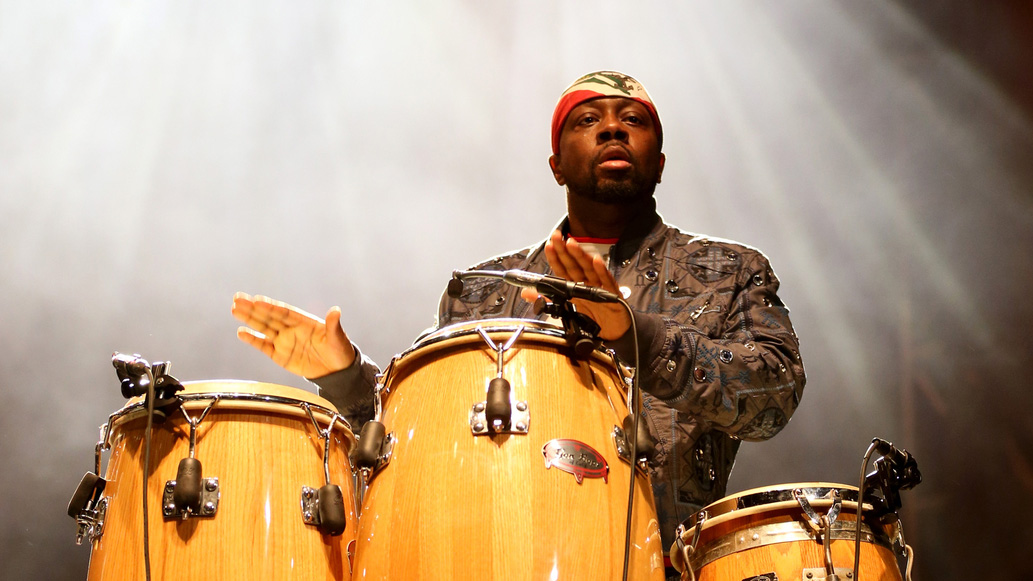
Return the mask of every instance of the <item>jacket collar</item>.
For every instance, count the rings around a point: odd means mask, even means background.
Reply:
[[[650,197],[647,203],[633,220],[628,224],[611,253],[611,264],[618,264],[632,257],[640,247],[642,243],[662,222],[661,216],[657,213],[655,198]],[[565,237],[569,235],[569,217],[565,216],[557,227]],[[544,248],[544,242],[539,249]]]

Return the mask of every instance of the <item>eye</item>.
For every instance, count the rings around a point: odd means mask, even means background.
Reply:
[[[588,125],[597,121],[599,119],[593,114],[586,114],[578,118],[577,125]]]

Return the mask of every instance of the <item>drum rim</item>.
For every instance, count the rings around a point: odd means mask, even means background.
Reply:
[[[477,333],[477,328],[482,327],[486,333],[505,332],[515,332],[518,328],[523,327],[525,332],[529,331],[540,334],[566,339],[562,328],[549,322],[532,319],[510,318],[495,318],[493,319],[473,319],[450,324],[427,334],[417,339],[412,346],[405,350],[399,357],[403,357],[413,351],[445,341]]]
[[[521,332],[535,337],[547,344],[568,345],[566,334],[562,328],[550,322],[534,319],[512,318],[490,318],[488,319],[473,319],[457,322],[423,335],[409,348],[393,357],[378,379],[378,384],[385,387],[385,393],[390,393],[389,385],[419,357],[434,353],[440,349],[461,345],[474,340],[480,341],[486,349],[490,348],[479,334],[478,327],[488,334],[507,333],[511,334],[522,328]],[[631,372],[612,349],[600,346],[593,351],[591,357],[611,367],[617,377],[621,378],[620,385],[627,382]],[[626,393],[626,385],[621,385],[621,392]]]
[[[222,402],[233,404],[229,409],[236,410],[245,408],[250,404],[276,404],[298,409],[287,414],[307,417],[304,406],[308,406],[314,415],[328,422],[336,416],[339,423],[345,428],[346,439],[353,442],[354,436],[350,423],[341,413],[332,407],[332,403],[317,395],[299,388],[263,382],[240,380],[198,380],[182,382],[186,390],[176,395],[183,400],[185,406],[199,402],[213,401],[216,397]],[[129,399],[125,406],[110,415],[107,424],[109,434],[117,426],[146,415],[146,409],[143,396]],[[272,386],[278,391],[286,390],[306,395],[307,399],[291,397],[287,395],[271,393],[261,393],[259,389],[235,390],[231,386]],[[208,385],[212,386],[212,390],[200,391],[195,388]],[[203,406],[189,405],[190,408]]]
[[[817,492],[817,498],[810,501],[814,505],[821,506],[832,501],[824,497],[834,490],[840,492],[841,500],[848,506],[856,506],[858,498],[858,488],[854,486],[825,482],[800,482],[750,489],[718,500],[702,508],[682,522],[682,528],[687,531],[693,530],[705,514],[706,521],[711,522],[720,517],[722,521],[736,516],[736,512],[763,506],[772,506],[778,503],[791,501],[795,504],[794,491],[798,489],[807,492]],[[866,497],[862,508],[862,512],[873,511],[878,513],[889,512],[883,500],[876,497]]]

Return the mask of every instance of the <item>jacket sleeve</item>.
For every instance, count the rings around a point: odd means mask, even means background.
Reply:
[[[377,376],[380,371],[377,365],[367,357],[353,343],[356,353],[356,359],[350,367],[321,377],[308,379],[318,387],[318,394],[330,401],[349,422],[353,431],[357,432],[363,424],[374,417],[374,388]]]
[[[790,322],[787,309],[776,295],[779,283],[762,254],[756,253],[737,271],[732,288],[707,291],[676,313],[635,313],[638,330],[642,389],[675,409],[695,417],[712,427],[742,440],[760,440],[772,437],[785,426],[799,402],[805,382],[805,373],[799,354],[798,340]],[[629,353],[627,335],[613,345],[619,353]]]

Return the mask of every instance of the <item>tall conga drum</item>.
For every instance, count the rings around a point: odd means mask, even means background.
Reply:
[[[858,511],[858,488],[840,484],[814,482],[781,485],[748,490],[719,500],[694,514],[679,527],[677,540],[670,550],[672,563],[685,580],[706,581],[780,580],[793,579],[821,581],[835,574],[842,581],[852,581],[855,556],[857,517],[861,518],[860,552],[858,577],[863,581],[901,581],[901,574],[896,558],[903,555],[899,521],[878,498],[867,496]]]
[[[583,358],[574,357],[560,328],[532,320],[498,319],[459,324],[436,331],[393,360],[383,376],[379,399],[386,436],[382,465],[373,473],[363,499],[356,541],[355,579],[430,580],[475,579],[517,581],[560,579],[620,579],[622,575],[631,471],[635,470],[629,578],[663,580],[662,548],[648,473],[632,466],[621,427],[628,410],[625,376],[612,355],[598,349]],[[485,415],[493,381],[505,380],[512,414],[505,429],[493,429]]]
[[[347,456],[355,441],[350,428],[328,401],[300,389],[271,384],[235,381],[186,382],[180,394],[184,405],[152,430],[150,471],[147,489],[150,568],[153,579],[193,579],[350,580],[351,576],[349,553],[357,526],[353,477]],[[141,398],[136,398],[111,416],[102,437],[111,448],[99,510],[101,525],[92,537],[89,581],[144,579],[144,522],[142,509],[146,411]],[[201,463],[202,498],[196,514],[182,515],[171,500],[181,460],[190,456],[190,417],[196,424],[194,458]],[[346,524],[342,534],[325,534],[311,523],[313,515],[304,513],[319,490],[326,486],[327,472],[331,481],[341,487]]]

